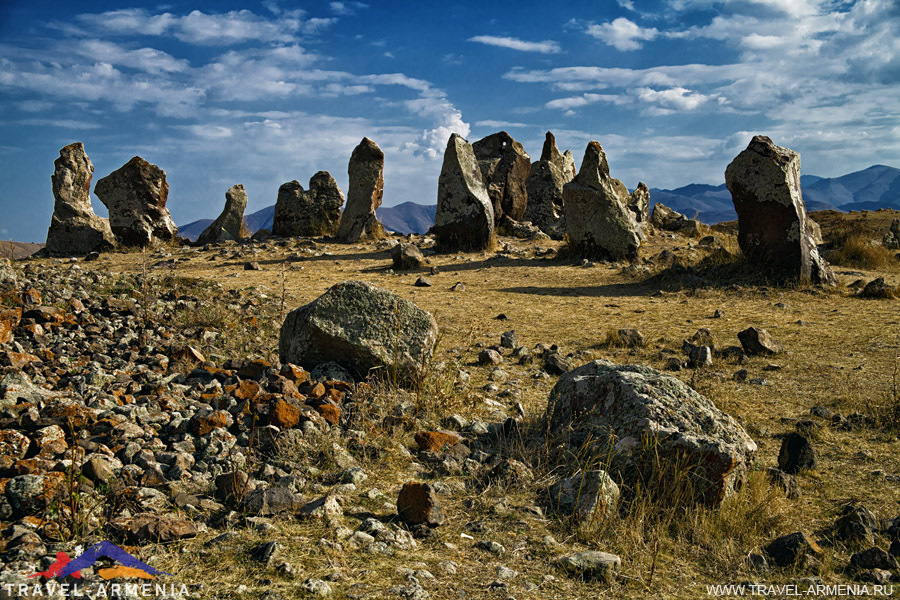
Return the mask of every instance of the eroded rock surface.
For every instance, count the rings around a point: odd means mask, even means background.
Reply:
[[[274,212],[272,234],[284,237],[302,236],[311,237],[336,234],[339,226],[344,196],[333,177],[328,172],[319,171],[309,181],[309,190],[305,190],[298,180],[294,180],[283,184],[279,189]]]
[[[244,233],[243,224],[243,215],[249,200],[242,184],[236,184],[227,190],[225,207],[219,217],[204,230],[197,239],[197,244],[202,244],[242,239]]]
[[[570,152],[561,155],[556,145],[555,138],[551,132],[547,132],[540,160],[532,164],[526,184],[528,200],[524,219],[532,223],[546,233],[554,233],[563,228],[564,206],[563,187],[575,177],[574,161]]]
[[[342,241],[357,242],[361,240],[376,240],[385,237],[384,228],[376,216],[376,209],[382,205],[384,178],[383,180],[384,154],[375,142],[368,138],[364,138],[352,153],[348,166],[349,184],[346,206],[341,216],[337,237]]]
[[[438,184],[438,200],[434,226],[433,230],[441,249],[448,251],[463,250],[483,250],[491,248],[494,243],[494,212],[492,203],[484,184],[475,154],[470,144],[458,134],[453,134],[449,139]]]
[[[506,132],[502,131],[486,137],[472,145],[482,176],[483,181],[493,206],[495,225],[505,216],[517,221],[522,220],[525,214],[528,201],[526,183],[531,167],[530,157],[521,145]]]

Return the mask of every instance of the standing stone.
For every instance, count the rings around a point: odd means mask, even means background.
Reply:
[[[590,258],[635,259],[644,236],[632,213],[627,207],[630,197],[626,187],[619,180],[610,177],[607,159],[601,145],[593,140],[587,146],[581,168],[574,180],[564,186],[565,212],[570,244],[578,255]]]
[[[627,206],[632,212],[637,222],[643,224],[649,222],[649,215],[650,193],[648,187],[643,182],[639,182],[637,188],[630,194]]]
[[[353,151],[348,165],[349,185],[346,206],[341,218],[337,236],[341,241],[356,242],[362,240],[375,240],[384,238],[384,228],[377,218],[375,213],[382,203],[384,179],[383,181],[384,153],[375,142],[365,137]]]
[[[220,216],[201,233],[197,240],[200,245],[209,243],[242,239],[244,233],[243,224],[243,217],[248,201],[247,195],[242,184],[236,184],[226,191],[226,204]]]
[[[438,200],[433,231],[441,248],[448,251],[465,250],[489,250],[495,242],[494,233],[494,214],[492,202],[484,186],[481,173],[472,146],[463,138],[457,134],[453,134],[448,141],[438,185]]]
[[[124,245],[145,247],[157,241],[169,241],[174,239],[177,233],[177,229],[166,207],[169,189],[164,170],[136,155],[124,166],[98,181],[95,187],[95,193],[108,209],[110,226],[117,240]]]
[[[714,507],[738,487],[745,474],[752,466],[757,446],[737,421],[717,408],[712,402],[675,377],[647,367],[628,365],[616,365],[600,359],[563,374],[551,392],[546,413],[546,433],[554,443],[565,442],[571,448],[580,448],[596,456],[609,457],[609,468],[628,489],[650,478],[664,485],[678,485],[678,478],[689,477],[692,498]]]
[[[311,237],[316,236],[335,235],[338,229],[341,215],[341,207],[344,202],[344,196],[333,177],[328,172],[320,171],[311,178],[309,184],[310,189],[305,191],[299,181],[295,180],[283,184],[279,189],[274,212],[272,234],[283,237],[304,236]]]
[[[51,178],[55,204],[46,242],[46,253],[61,255],[82,254],[109,249],[116,244],[108,220],[94,214],[90,200],[90,187],[94,167],[86,154],[82,143],[76,142],[61,149],[59,158],[54,162],[55,171]]]
[[[738,243],[748,260],[783,278],[798,278],[816,283],[832,285],[836,283],[835,276],[825,260],[820,257],[816,245],[809,232],[807,212],[802,197],[800,181],[800,155],[790,149],[777,146],[767,136],[755,136],[747,147],[726,168],[725,176],[739,220]]]
[[[561,225],[564,212],[563,187],[575,177],[574,160],[569,150],[564,155],[559,152],[553,134],[547,131],[540,160],[532,165],[526,184],[526,188],[528,201],[524,219],[531,222],[545,232],[549,233]]]
[[[526,181],[529,175],[531,164],[530,156],[526,153],[522,145],[511,137],[507,132],[502,131],[484,138],[472,145],[482,177],[494,210],[495,225],[499,223],[504,215],[516,221],[523,220],[528,200],[526,188]]]

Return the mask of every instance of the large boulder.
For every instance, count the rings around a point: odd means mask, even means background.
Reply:
[[[564,155],[559,152],[553,134],[547,131],[540,160],[532,164],[526,184],[526,191],[528,200],[524,218],[549,234],[560,226],[564,212],[563,187],[575,177],[574,159],[568,150]]]
[[[787,279],[800,279],[817,283],[832,285],[836,284],[835,276],[825,260],[820,256],[810,232],[806,208],[802,198],[800,179],[800,155],[790,149],[775,145],[768,136],[755,136],[747,147],[727,166],[725,174],[726,184],[731,193],[739,221],[738,242],[747,260],[762,267],[775,276]]]
[[[346,207],[341,217],[337,237],[341,240],[349,242],[357,242],[364,239],[369,240],[382,239],[385,235],[384,228],[376,216],[376,210],[382,203],[384,179],[383,181],[384,153],[375,142],[365,137],[353,151],[348,166],[349,184]]]
[[[715,506],[733,490],[751,465],[757,445],[733,418],[716,408],[712,402],[676,378],[648,367],[617,365],[597,359],[562,375],[550,394],[546,415],[548,436],[578,449],[588,442],[590,455],[610,458],[610,468],[625,486],[633,491],[636,485],[671,485],[675,478],[687,477],[694,500]]]
[[[310,179],[308,191],[296,180],[285,183],[279,189],[274,211],[272,233],[282,237],[305,236],[311,237],[337,234],[339,225],[344,196],[333,177],[328,172],[319,171]]]
[[[699,221],[690,218],[672,209],[660,202],[654,204],[650,220],[651,225],[661,230],[676,232],[686,235],[696,236],[700,234],[701,230]]]
[[[45,252],[49,254],[62,255],[82,254],[109,249],[115,246],[115,239],[108,220],[94,214],[90,199],[90,186],[94,169],[93,165],[86,154],[82,143],[77,142],[61,148],[59,157],[54,163],[54,173],[51,178],[54,201],[54,210],[46,241]]]
[[[317,365],[330,361],[336,362],[360,379],[373,369],[383,369],[386,376],[393,376],[395,368],[400,377],[410,380],[431,357],[437,338],[438,328],[432,316],[412,303],[392,293],[364,282],[346,281],[333,286],[317,299],[289,313],[281,329],[279,344],[281,363],[293,363],[311,370]]]
[[[492,248],[495,242],[494,229],[494,212],[491,200],[485,188],[482,177],[472,146],[463,138],[457,134],[452,134],[448,142],[438,183],[438,199],[433,232],[441,249],[449,251],[464,250],[483,250]]]
[[[531,167],[530,157],[519,142],[514,139],[504,130],[486,137],[472,145],[482,177],[494,210],[495,225],[499,224],[503,216],[507,216],[516,221],[522,220],[525,214],[528,201],[526,183]]]
[[[245,234],[243,218],[248,201],[248,197],[242,184],[236,184],[226,191],[226,202],[223,211],[216,220],[207,227],[200,235],[197,240],[197,244],[203,244],[241,239]]]
[[[169,241],[174,239],[177,233],[177,228],[166,207],[169,189],[164,170],[136,155],[124,166],[98,181],[95,187],[95,193],[108,210],[111,229],[117,240],[124,245],[145,247],[159,241]]]
[[[644,236],[631,211],[627,207],[631,198],[627,188],[617,179],[610,177],[609,167],[605,153],[598,142],[592,141],[587,146],[581,168],[574,180],[564,186],[564,205],[570,245],[577,255],[588,257],[632,260],[637,257],[637,253]]]

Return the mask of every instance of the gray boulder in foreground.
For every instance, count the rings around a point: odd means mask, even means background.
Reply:
[[[590,439],[592,454],[601,457],[611,456],[610,468],[626,487],[632,486],[656,468],[665,477],[683,477],[688,474],[694,500],[715,506],[730,493],[749,467],[758,446],[735,420],[715,407],[712,402],[676,378],[648,367],[615,364],[597,359],[562,375],[551,392],[547,407],[548,434],[554,442],[567,442],[571,447],[578,448]],[[656,455],[661,461],[655,465]]]
[[[54,163],[54,173],[51,178],[54,198],[54,210],[46,241],[45,253],[55,255],[87,254],[91,252],[107,250],[115,246],[116,241],[107,219],[94,214],[90,199],[90,188],[94,167],[87,155],[81,142],[77,142],[61,148],[59,157]]]
[[[317,299],[289,313],[281,329],[279,343],[280,359],[310,369],[321,363],[335,361],[358,378],[363,378],[371,369],[383,369],[385,376],[392,376],[395,364],[400,376],[407,379],[414,377],[419,368],[431,358],[437,338],[438,330],[434,317],[411,302],[368,283],[356,281],[346,281],[333,286]]]
[[[440,248],[447,251],[468,250],[476,251],[490,249],[494,243],[494,228],[495,220],[492,202],[484,185],[481,172],[472,146],[463,138],[457,134],[452,134],[448,142],[438,183],[438,200],[433,231]]]
[[[248,197],[242,184],[236,184],[227,190],[225,207],[219,217],[204,230],[197,239],[197,244],[203,244],[233,240],[237,240],[242,237],[244,212],[248,202]]]
[[[633,259],[637,257],[637,253],[644,236],[628,205],[630,201],[630,194],[620,180],[611,177],[607,159],[602,147],[598,142],[592,141],[587,146],[581,168],[574,179],[563,187],[564,210],[570,245],[577,255],[590,258]]]
[[[742,251],[750,262],[756,264],[777,276],[789,279],[797,278],[815,283],[834,285],[836,281],[832,270],[819,253],[811,233],[800,184],[800,155],[788,148],[777,146],[769,137],[758,135],[753,138],[748,146],[727,167],[725,173],[726,184],[731,193],[739,223],[738,241]]]

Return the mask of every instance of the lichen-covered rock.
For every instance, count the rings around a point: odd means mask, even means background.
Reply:
[[[681,233],[685,235],[698,235],[700,232],[700,224],[696,219],[691,219],[659,202],[654,204],[652,214],[650,217],[650,223],[658,229]]]
[[[335,361],[360,379],[373,369],[382,369],[385,376],[392,375],[395,367],[401,377],[411,378],[431,357],[437,338],[438,328],[432,316],[412,303],[392,293],[364,282],[348,281],[333,286],[316,300],[289,313],[281,329],[279,345],[281,363],[289,362],[311,369],[320,363]]]
[[[384,228],[376,216],[376,210],[382,203],[384,179],[383,181],[384,153],[375,142],[365,137],[353,151],[348,166],[349,184],[346,207],[341,217],[337,236],[340,240],[351,242],[382,239],[385,235]]]
[[[197,244],[203,244],[241,239],[244,233],[243,224],[243,217],[248,201],[248,197],[242,184],[237,184],[226,190],[226,202],[223,211],[216,220],[207,227],[200,235],[197,240]]]
[[[458,134],[453,134],[449,139],[438,184],[438,199],[433,232],[441,249],[449,251],[462,250],[483,250],[491,248],[494,243],[494,212],[492,203],[485,188],[482,177],[472,146]]]
[[[107,250],[115,246],[116,241],[107,219],[94,214],[90,199],[90,187],[94,169],[93,165],[86,154],[82,143],[78,142],[66,146],[60,150],[60,155],[54,163],[54,173],[51,178],[53,192],[55,203],[45,247],[45,253],[56,255],[86,254],[90,252]]]
[[[528,201],[526,185],[531,165],[530,157],[519,142],[514,139],[504,130],[486,137],[472,145],[482,176],[483,181],[493,206],[495,225],[505,216],[517,221],[523,220]]]
[[[574,159],[568,150],[565,155],[559,152],[553,134],[547,131],[540,160],[532,164],[526,184],[528,201],[524,218],[548,234],[560,228],[564,214],[564,202],[563,187],[575,177]]]
[[[309,180],[309,190],[305,191],[299,181],[287,182],[280,187],[274,211],[272,233],[281,237],[304,236],[323,236],[336,234],[339,226],[344,196],[333,177],[328,172],[319,171]]]
[[[836,280],[831,268],[819,254],[809,229],[806,208],[802,198],[800,179],[800,155],[788,148],[777,146],[767,136],[755,136],[747,147],[727,166],[725,174],[726,184],[731,193],[739,221],[738,242],[748,260],[763,267],[772,274],[789,279],[798,278],[816,283],[834,285]]]
[[[648,468],[655,469],[664,477],[689,475],[695,499],[715,506],[730,493],[750,465],[757,448],[756,444],[735,420],[715,407],[712,402],[676,378],[648,367],[616,365],[607,361],[596,360],[563,374],[550,394],[546,416],[549,436],[555,440],[564,440],[577,449],[590,439],[594,455],[605,456],[611,451],[611,468],[626,486],[633,485],[638,478],[646,476]]]
[[[164,170],[136,155],[124,166],[98,181],[95,187],[95,193],[108,209],[110,227],[118,242],[124,245],[145,247],[159,241],[169,241],[174,239],[177,233],[177,229],[166,207],[169,189]]]
[[[570,245],[577,255],[588,257],[622,259],[635,259],[644,235],[627,206],[630,196],[622,182],[609,176],[609,167],[605,153],[598,142],[592,141],[587,146],[581,168],[574,180],[564,186],[565,215]]]
[[[426,260],[420,249],[415,244],[404,242],[400,242],[391,249],[391,256],[394,270],[405,270],[423,268],[426,264]]]
[[[649,222],[649,216],[650,194],[649,190],[644,182],[639,182],[638,186],[631,192],[627,206],[632,212],[637,222],[643,224]]]
[[[560,480],[551,486],[547,492],[547,501],[551,510],[564,516],[573,517],[583,525],[590,525],[606,517],[611,517],[615,515],[620,492],[618,487],[605,471],[601,470],[580,471],[571,477]]]

